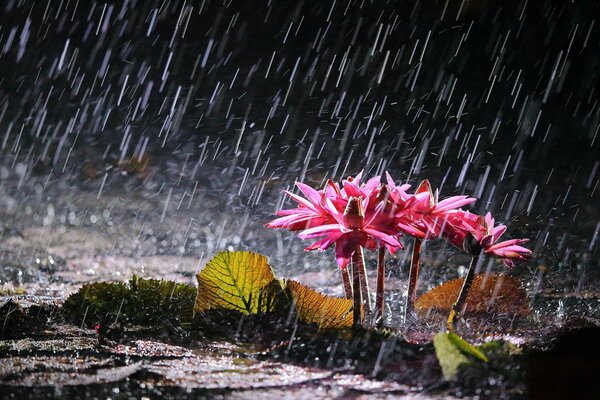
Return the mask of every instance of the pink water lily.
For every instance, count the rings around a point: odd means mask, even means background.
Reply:
[[[335,244],[337,264],[342,268],[346,268],[357,246],[369,249],[374,249],[378,246],[385,246],[392,254],[401,247],[398,237],[398,233],[394,225],[393,215],[387,216],[381,212],[384,207],[383,203],[378,200],[378,195],[381,188],[379,177],[372,178],[363,184],[359,184],[363,173],[359,173],[356,177],[350,177],[344,180],[341,188],[330,180],[323,191],[318,191],[304,183],[296,182],[298,188],[305,197],[286,191],[285,193],[298,204],[296,208],[283,210],[276,212],[281,216],[265,225],[270,228],[283,228],[293,231],[303,230],[298,236],[302,239],[321,238],[309,246],[304,250],[324,250]]]
[[[476,251],[501,259],[504,264],[509,267],[514,267],[514,261],[526,261],[531,254],[531,250],[521,246],[530,240],[526,238],[513,239],[497,242],[507,229],[506,225],[500,225],[494,226],[495,221],[490,212],[482,216],[462,211],[454,217],[454,221],[460,220],[460,224],[454,222],[447,231],[447,237],[452,244],[460,248],[465,248],[465,241],[471,236],[477,245],[468,245]]]
[[[320,225],[306,230],[297,235],[302,239],[322,238],[305,249],[312,250],[318,249],[324,250],[335,244],[337,264],[342,268],[346,268],[358,245],[368,249],[375,249],[379,244],[383,244],[392,254],[402,247],[394,230],[391,218],[389,222],[384,219],[379,219],[381,206],[372,209],[368,209],[368,198],[356,197],[349,197],[344,210],[338,210],[330,199],[326,199],[327,206],[336,223]]]
[[[479,220],[483,228],[473,230],[473,235],[479,242],[484,253],[501,259],[503,263],[509,267],[514,267],[514,261],[526,261],[532,252],[528,249],[519,245],[529,242],[527,238],[505,240],[501,242],[497,242],[507,229],[506,225],[500,225],[494,226],[495,220],[488,212],[485,217]]]
[[[414,196],[416,200],[414,205],[411,211],[409,224],[413,226],[416,231],[413,235],[421,239],[431,239],[440,237],[443,233],[444,229],[451,229],[455,226],[459,227],[463,225],[460,215],[456,214],[459,209],[476,201],[476,199],[464,195],[458,196],[453,196],[439,201],[437,189],[434,193],[428,180],[423,180],[417,189]]]

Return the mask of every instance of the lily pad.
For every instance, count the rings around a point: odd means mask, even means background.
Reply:
[[[257,253],[245,251],[236,251],[234,252],[221,252],[214,257],[197,276],[198,284],[198,294],[193,311],[201,313],[213,309],[220,309],[233,310],[246,314],[266,313],[275,310],[278,296],[283,292],[280,284],[275,277],[266,257]]]
[[[487,313],[495,315],[506,315],[527,316],[530,312],[526,293],[517,279],[502,274],[494,275],[480,274],[475,277],[467,297],[465,308],[465,313]],[[452,305],[458,298],[464,279],[458,278],[446,282],[425,293],[415,301],[415,310],[422,316],[431,310],[449,311]]]
[[[294,280],[288,280],[285,287],[290,291],[300,321],[317,324],[322,329],[339,329],[352,327],[353,321],[353,304],[352,300],[345,299],[324,295]]]
[[[488,358],[478,349],[454,333],[439,333],[434,337],[433,342],[437,358],[441,367],[444,378],[448,381],[456,380],[458,374],[461,368],[475,365],[478,362],[487,362]]]
[[[142,325],[152,325],[160,322],[177,320],[182,323],[190,323],[193,317],[193,305],[197,290],[193,286],[175,282],[162,280],[146,279],[135,276],[127,283],[101,282],[84,285],[78,292],[72,295],[65,301],[62,310],[67,319],[77,323],[90,325],[100,322],[124,322]]]

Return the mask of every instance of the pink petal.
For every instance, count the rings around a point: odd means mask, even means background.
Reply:
[[[483,238],[479,240],[481,247],[487,251],[491,246],[493,243],[493,235],[490,234],[483,237]]]
[[[298,237],[302,239],[308,239],[326,235],[337,232],[341,231],[339,224],[328,224],[326,225],[322,225],[311,228],[304,231],[299,234],[298,233]]]
[[[340,225],[345,226],[345,222],[343,217],[343,213],[338,210],[333,202],[330,198],[326,198],[325,200],[325,204],[326,208],[329,213]]]
[[[508,228],[504,225],[498,225],[492,229],[493,241],[493,243],[497,242],[498,240],[506,230]]]
[[[346,270],[348,265],[349,264],[351,255],[350,256],[346,256],[342,253],[337,253],[336,251],[336,261],[341,270]]]
[[[385,234],[385,233],[380,231],[380,230],[369,228],[362,228],[365,233],[369,234],[373,237],[379,239],[384,243],[389,244],[387,245],[399,247],[400,243],[397,238],[392,235]]]
[[[377,176],[368,180],[365,184],[360,187],[361,191],[367,196],[368,196],[379,187],[380,183],[380,178],[381,177]]]
[[[401,221],[396,222],[398,229],[404,233],[417,237],[421,239],[424,239],[426,235],[424,229],[420,229],[415,226]]]
[[[490,249],[493,249],[521,244],[523,244],[529,242],[529,239],[524,238],[526,239],[512,239],[497,243],[492,246],[490,246]]]
[[[331,246],[335,241],[339,239],[339,237],[343,235],[343,233],[339,231],[339,235],[335,233],[331,233],[326,237],[321,239],[304,249],[308,251],[317,249],[322,250],[324,250]]]
[[[341,193],[339,186],[334,182],[330,179],[329,179],[327,183],[325,191],[326,197],[333,199],[335,198],[339,198],[342,196]]]
[[[393,179],[389,173],[389,172],[386,171],[385,173],[387,181],[387,184],[392,187],[395,187],[395,184]]]
[[[304,207],[296,207],[298,208],[290,209],[286,209],[278,210],[276,213],[277,215],[282,216],[292,215],[304,213],[309,214],[315,214],[314,210],[307,209]]]
[[[285,191],[285,193],[297,202],[302,205],[316,212],[317,212],[317,210],[313,204],[309,201],[300,196],[288,191]]]
[[[381,213],[386,204],[382,202],[377,205],[375,209],[370,211],[369,213],[366,217],[363,225],[366,226],[370,225],[376,218],[381,216]]]
[[[435,212],[445,212],[449,211],[453,209],[457,209],[462,206],[470,204],[477,200],[474,198],[470,198],[466,196],[454,196],[443,200],[437,203],[435,207]]]
[[[300,182],[295,183],[298,188],[312,203],[312,204],[317,205],[321,203],[322,198],[322,194],[313,188],[305,184]]]
[[[346,180],[344,181],[343,182],[343,186],[346,193],[349,197],[363,197],[364,193],[352,182]]]
[[[521,246],[515,245],[511,245],[513,246],[506,246],[491,248],[488,249],[488,251],[493,252],[499,254],[501,253],[506,254],[519,254],[528,255],[532,253],[531,250],[528,249]]]
[[[272,228],[287,228],[290,224],[305,221],[311,219],[311,216],[302,216],[295,214],[296,215],[285,216],[274,220],[266,224],[267,227]]]
[[[364,170],[362,170],[354,177],[350,176],[345,180],[349,180],[352,181],[355,185],[359,185],[363,175]]]
[[[489,212],[485,215],[484,220],[484,225],[489,233],[491,233],[492,228],[493,229],[495,221],[490,212]]]

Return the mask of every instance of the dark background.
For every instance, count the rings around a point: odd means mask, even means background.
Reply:
[[[463,193],[479,197],[475,212],[492,211],[498,220],[509,225],[508,236],[532,238],[533,261],[516,269],[531,287],[565,291],[584,291],[598,284],[600,102],[598,94],[600,65],[599,3],[595,1],[319,1],[147,1],[97,2],[66,0],[62,1],[2,1],[0,13],[0,211],[5,225],[79,226],[115,238],[115,252],[126,254],[176,254],[205,258],[228,246],[265,252],[280,272],[294,275],[294,268],[315,269],[333,266],[333,257],[303,253],[299,238],[262,228],[282,203],[281,189],[289,188],[296,179],[315,185],[364,170],[370,176],[388,170],[397,179],[414,184],[428,177],[444,196]],[[432,245],[430,249],[434,264],[456,264],[454,253]]]

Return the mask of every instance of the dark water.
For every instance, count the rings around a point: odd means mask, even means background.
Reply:
[[[510,272],[520,278],[532,297],[539,293],[597,297],[600,214],[597,205],[600,188],[598,73],[600,69],[598,24],[594,18],[600,6],[594,1],[505,2],[498,1],[376,2],[167,2],[134,0],[121,2],[2,2],[0,16],[0,214],[4,240],[0,260],[6,268],[1,282],[36,281],[36,273],[24,278],[20,264],[46,256],[54,238],[76,229],[82,255],[139,257],[160,255],[193,260],[184,267],[175,262],[155,273],[168,275],[171,269],[181,269],[186,280],[220,248],[249,249],[266,253],[280,276],[310,276],[310,284],[336,293],[333,254],[304,253],[301,241],[289,233],[269,231],[262,227],[282,204],[282,191],[299,179],[319,187],[327,178],[337,179],[363,170],[370,176],[387,170],[397,179],[414,184],[427,177],[445,195],[465,193],[480,198],[473,211],[490,211],[508,227],[509,237],[529,237],[536,257]],[[437,266],[423,271],[424,286],[432,286],[456,274],[456,266],[467,262],[459,254],[437,242],[426,246],[427,263]],[[408,251],[390,263],[392,274],[404,280]],[[78,258],[76,247],[58,254],[64,258]],[[576,306],[567,312],[588,314],[586,307]],[[18,246],[5,239],[24,237]],[[38,234],[40,241],[33,247],[29,238]]]

